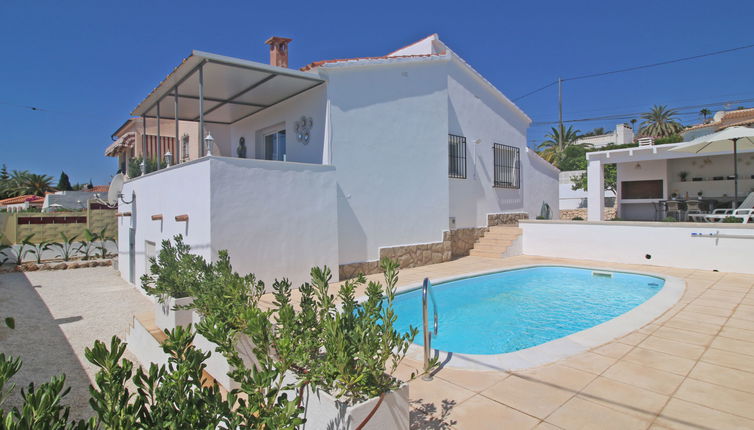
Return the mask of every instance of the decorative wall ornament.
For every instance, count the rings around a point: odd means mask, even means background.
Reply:
[[[245,139],[246,138],[242,137],[239,140],[239,144],[237,148],[237,154],[238,158],[246,158],[247,156],[247,148],[245,143]]]
[[[295,122],[297,140],[305,145],[309,143],[310,137],[310,131],[313,124],[313,121],[311,117],[302,116],[299,120]]]

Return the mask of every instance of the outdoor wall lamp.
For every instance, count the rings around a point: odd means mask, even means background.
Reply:
[[[205,141],[206,153],[207,156],[212,156],[211,149],[214,142],[214,138],[210,135],[212,134],[208,132],[208,133],[204,140]]]
[[[168,151],[169,152],[166,152],[164,156],[166,165],[166,167],[170,167],[172,165],[173,157],[172,153]]]

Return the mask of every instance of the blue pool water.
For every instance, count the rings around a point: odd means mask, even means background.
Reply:
[[[594,276],[592,270],[549,266],[520,269],[463,279],[434,285],[434,291],[438,306],[439,333],[432,341],[432,347],[445,351],[474,354],[495,354],[511,352],[535,346],[597,325],[623,314],[650,298],[662,288],[665,280],[649,276],[612,272],[612,277]],[[396,324],[398,331],[405,332],[411,324],[420,330],[414,342],[422,346],[421,289],[396,295],[394,306],[398,319]],[[430,303],[429,312],[430,327],[432,323],[432,308]]]

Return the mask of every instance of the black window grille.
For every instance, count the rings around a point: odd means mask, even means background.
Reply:
[[[520,152],[519,148],[500,144],[493,144],[494,164],[494,187],[505,188],[520,188]]]
[[[466,137],[449,134],[449,178],[459,178],[464,179],[467,177],[466,170]]]

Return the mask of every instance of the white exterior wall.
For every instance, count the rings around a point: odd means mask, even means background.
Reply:
[[[610,221],[593,223],[582,221],[569,222],[547,221],[523,221],[518,224],[523,230],[523,254],[531,255],[591,260],[635,264],[643,264],[728,272],[754,273],[754,267],[751,263],[751,250],[754,245],[754,230],[743,225],[725,224],[712,225],[684,223],[652,223],[648,222],[634,223]],[[691,237],[692,233],[713,234],[717,232],[724,235],[743,235],[750,238],[719,238]]]
[[[231,144],[228,156],[237,158],[237,150],[240,138],[244,137],[247,149],[247,158],[252,158],[264,159],[263,144],[263,134],[283,124],[286,131],[286,153],[287,161],[306,163],[322,164],[322,155],[325,125],[326,85],[321,85],[264,110],[230,126],[231,130],[230,134]],[[310,141],[306,144],[298,141],[295,124],[303,116],[312,117],[312,127],[310,131]]]
[[[668,190],[668,160],[647,160],[642,161],[623,163],[617,163],[617,184],[618,206],[618,216],[628,220],[653,220],[655,215],[654,207],[651,202],[640,201],[632,202],[630,200],[625,202],[621,199],[622,191],[622,181],[663,180],[663,195],[662,199],[667,199],[671,196]]]
[[[129,227],[133,222],[136,229],[135,279],[137,285],[145,270],[145,241],[154,242],[158,253],[162,241],[181,233],[194,252],[208,260],[214,259],[220,249],[228,249],[235,269],[240,273],[253,272],[269,286],[275,278],[287,277],[296,285],[308,279],[310,268],[316,264],[337,268],[337,223],[334,168],[330,166],[212,157],[190,162],[131,180],[124,185],[123,194],[128,201],[132,190],[136,190],[136,203],[131,205],[119,204],[119,212],[132,212],[132,217],[119,217],[119,269],[124,280],[129,278]],[[175,215],[189,215],[188,223],[175,221]],[[153,214],[163,214],[163,221],[151,221]],[[337,280],[338,273],[335,269],[333,278]]]
[[[448,230],[447,153],[447,74],[441,63],[432,61],[427,63],[408,62],[400,65],[326,68],[320,69],[329,81],[327,90],[330,106],[332,164],[337,165],[339,242],[340,264],[378,260],[379,248],[442,241],[442,231]]]
[[[132,192],[136,193],[135,203],[129,204],[119,203],[118,213],[131,212],[131,217],[118,217],[118,242],[119,270],[123,278],[129,282],[129,226],[136,229],[135,247],[135,284],[140,285],[139,278],[144,274],[147,267],[145,252],[145,241],[154,242],[158,250],[162,240],[172,238],[178,234],[184,235],[184,242],[191,246],[193,251],[206,259],[211,259],[210,237],[210,180],[209,182],[210,166],[204,159],[185,163],[179,166],[165,169],[132,179],[124,184],[123,193],[125,201],[130,201]],[[189,222],[176,222],[174,217],[183,214],[189,214]],[[151,221],[151,215],[163,214],[163,221]]]
[[[338,241],[335,167],[312,164],[212,157],[211,202],[211,223],[212,255],[216,257],[218,250],[227,249],[235,270],[241,273],[253,273],[270,288],[274,279],[288,277],[296,288],[302,283],[310,280],[310,269],[314,266],[329,266],[333,271],[334,280],[338,280]]]
[[[448,87],[448,133],[466,137],[467,147],[467,179],[449,178],[450,217],[456,217],[456,228],[487,226],[487,215],[493,213],[527,212],[531,218],[538,215],[543,201],[547,202],[556,214],[558,209],[558,187],[557,170],[534,154],[528,152],[526,144],[526,133],[530,120],[514,110],[511,104],[491,92],[489,87],[459,62],[454,61],[449,64]],[[492,147],[494,143],[517,147],[520,151],[520,189],[494,188],[494,160]]]

